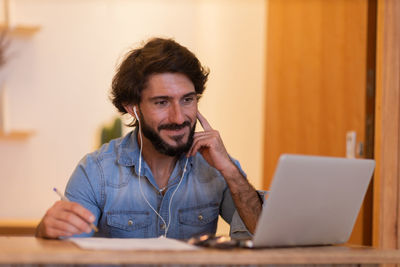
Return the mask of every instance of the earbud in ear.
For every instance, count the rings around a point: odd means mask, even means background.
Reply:
[[[136,106],[134,106],[133,109],[134,115],[135,113],[135,117],[139,122],[139,118],[136,111]]]

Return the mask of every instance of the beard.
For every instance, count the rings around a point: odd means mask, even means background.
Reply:
[[[140,125],[141,129],[140,129],[145,137],[150,140],[155,149],[160,153],[172,157],[179,156],[184,153],[187,153],[191,147],[193,143],[193,137],[194,137],[196,122],[191,128],[190,122],[186,121],[181,124],[162,124],[157,127],[158,132],[152,129],[145,121],[142,113],[139,109]],[[179,136],[173,137],[174,141],[178,144],[175,146],[173,146],[164,141],[159,134],[160,131],[164,129],[173,130],[177,130],[182,129],[187,126],[190,129],[188,139],[186,143],[182,142],[183,136]]]

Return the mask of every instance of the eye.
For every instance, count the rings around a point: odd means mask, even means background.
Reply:
[[[186,104],[190,104],[195,101],[196,98],[193,96],[190,96],[183,98],[183,103]]]
[[[155,101],[154,103],[157,107],[158,106],[162,107],[167,105],[168,103],[168,101],[166,100],[157,100],[159,101]]]

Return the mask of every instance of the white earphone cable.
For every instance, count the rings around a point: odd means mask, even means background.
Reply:
[[[186,160],[182,174],[182,175],[178,184],[171,196],[168,207],[168,226],[167,224],[163,217],[156,211],[144,195],[141,184],[141,171],[142,155],[143,143],[141,131],[141,123],[138,116],[136,112],[136,108],[133,109],[133,110],[139,125],[139,131],[138,131],[140,142],[139,163],[139,169],[138,173],[139,183],[139,187],[141,194],[145,201],[148,205],[162,221],[164,224],[166,228],[165,229],[164,237],[167,237],[167,234],[170,226],[171,220],[171,204],[174,196],[180,186],[183,179],[184,175],[185,174],[188,161],[188,157]]]
[[[168,210],[168,224],[166,228],[165,234],[165,238],[167,233],[168,232],[171,220],[171,206],[172,200],[175,194],[180,186],[183,179],[184,175],[185,174],[188,161],[188,157],[185,162],[184,168],[182,174],[182,175],[178,184],[176,188],[172,194],[170,200]]]

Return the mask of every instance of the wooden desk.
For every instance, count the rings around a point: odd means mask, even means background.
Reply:
[[[344,246],[311,247],[303,248],[259,249],[252,250],[246,249],[221,250],[211,249],[204,249],[197,251],[99,251],[82,250],[68,241],[39,239],[32,237],[4,237],[0,238],[0,264],[32,265],[69,264],[121,264],[128,265],[132,264],[155,265],[265,265],[271,264],[296,265],[354,265],[376,265],[384,263],[400,263],[400,250],[384,250],[369,248],[352,248]]]

